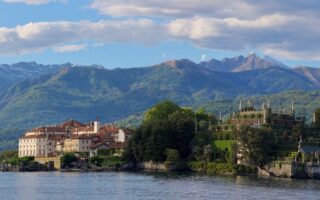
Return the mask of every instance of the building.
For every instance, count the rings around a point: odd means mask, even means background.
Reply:
[[[66,153],[86,153],[89,155],[90,151],[103,147],[104,148],[122,150],[126,147],[128,139],[129,139],[133,132],[132,130],[119,128],[113,125],[108,125],[100,126],[99,121],[92,122],[88,124],[83,124],[74,120],[70,120],[59,125],[47,127],[36,128],[26,132],[23,136],[19,138],[19,157],[29,156],[40,157],[56,157]]]
[[[264,125],[272,127],[281,127],[292,128],[297,125],[305,125],[305,117],[300,117],[295,115],[294,105],[294,101],[292,101],[291,110],[275,110],[271,108],[269,99],[267,103],[268,104],[262,103],[261,108],[256,109],[250,99],[245,107],[242,106],[242,101],[240,98],[239,106],[239,110],[231,115],[230,120],[230,124],[238,129],[242,126],[253,126],[258,127]]]
[[[91,135],[71,135],[69,138],[64,140],[64,144],[62,148],[62,151],[65,153],[85,153],[90,152],[91,147],[95,140],[98,140],[98,138],[96,135],[95,137]]]
[[[239,110],[231,114],[229,120],[231,127],[234,127],[239,130],[241,126],[249,126],[258,128],[263,126],[272,128],[275,133],[279,130],[283,135],[283,131],[292,131],[296,127],[305,127],[305,117],[296,116],[294,106],[294,102],[292,99],[291,105],[291,109],[287,110],[282,109],[278,110],[273,109],[270,105],[269,99],[267,102],[263,102],[260,108],[253,107],[253,103],[250,99],[244,107],[241,98],[239,104]],[[242,144],[237,139],[237,147],[238,145],[237,154],[237,164],[247,164],[251,161],[246,159],[244,155],[244,151],[247,152],[251,151],[247,147]]]
[[[68,132],[63,129],[64,128],[58,127],[43,127],[39,128],[33,129],[31,131],[27,131],[24,136],[23,136],[19,138],[19,157],[29,156],[40,157],[46,157],[55,155],[56,151],[55,149],[58,142],[60,142],[64,140],[68,136]]]

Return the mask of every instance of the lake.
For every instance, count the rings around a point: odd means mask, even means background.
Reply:
[[[190,174],[141,173],[121,172],[74,173],[54,172],[37,172],[29,173],[0,173],[0,200],[42,200],[46,199],[51,200],[63,200],[86,199],[90,200],[113,199],[125,200],[132,199],[182,199],[186,200],[203,199],[239,199],[243,200],[248,199],[320,199],[320,181],[316,180],[298,180],[275,178],[269,179],[265,179],[253,177],[235,177],[209,176]]]

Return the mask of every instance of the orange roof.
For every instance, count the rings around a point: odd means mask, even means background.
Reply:
[[[106,126],[102,126],[99,131],[100,134],[100,132],[103,133],[117,133],[119,130],[119,128],[113,125],[104,125]]]
[[[71,134],[70,139],[97,139],[98,137],[97,136],[87,135],[72,135]]]
[[[57,126],[53,127],[42,127],[36,128],[31,130],[31,132],[65,132],[65,128]]]
[[[53,140],[62,140],[67,139],[67,136],[59,134],[55,134],[57,135],[50,135],[49,134],[48,139]]]
[[[44,134],[40,134],[42,135],[33,135],[23,136],[19,138],[21,139],[29,139],[42,138],[46,138],[46,135]]]
[[[100,140],[98,141],[93,144],[92,144],[90,148],[92,148],[93,149],[98,147],[102,145],[106,145],[106,146],[110,147],[108,143],[108,142]]]
[[[77,127],[72,130],[73,133],[82,132],[93,132],[94,131],[94,127],[92,126],[90,127]]]
[[[61,123],[61,127],[67,128],[68,127],[75,127],[73,128],[80,127],[85,127],[85,125],[77,121],[70,119],[72,120],[67,121],[62,124]]]
[[[110,148],[113,149],[122,149],[126,148],[128,144],[126,143],[128,142],[121,143],[123,142],[119,142],[115,143],[116,142],[112,143],[109,143]]]

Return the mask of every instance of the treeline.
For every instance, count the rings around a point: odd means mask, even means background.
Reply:
[[[170,161],[168,162],[189,161],[210,162],[215,161],[226,162],[231,157],[230,152],[224,149],[222,150],[218,148],[214,145],[214,136],[211,129],[218,122],[215,116],[207,113],[203,110],[199,110],[195,112],[189,108],[183,108],[170,101],[164,101],[154,106],[146,112],[142,123],[137,129],[130,141],[123,158],[128,161],[137,162],[150,161],[161,162]]]

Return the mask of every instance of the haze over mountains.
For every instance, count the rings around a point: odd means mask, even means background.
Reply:
[[[103,121],[112,121],[121,119],[133,114],[142,112],[154,104],[165,99],[171,99],[182,105],[199,106],[204,105],[216,100],[227,99],[232,99],[240,95],[257,95],[270,94],[293,90],[301,90],[305,91],[316,90],[320,89],[320,70],[316,68],[306,67],[291,68],[269,57],[260,58],[253,53],[246,57],[242,56],[220,60],[210,60],[206,62],[196,63],[186,59],[169,61],[148,67],[123,69],[105,69],[98,66],[85,66],[77,67],[70,64],[58,65],[39,65],[33,62],[29,63],[19,63],[12,65],[0,65],[0,83],[2,91],[0,97],[0,126],[5,129],[14,125],[24,128],[28,128],[42,124],[53,124],[69,118],[76,118],[84,121],[93,120],[98,116]]]

